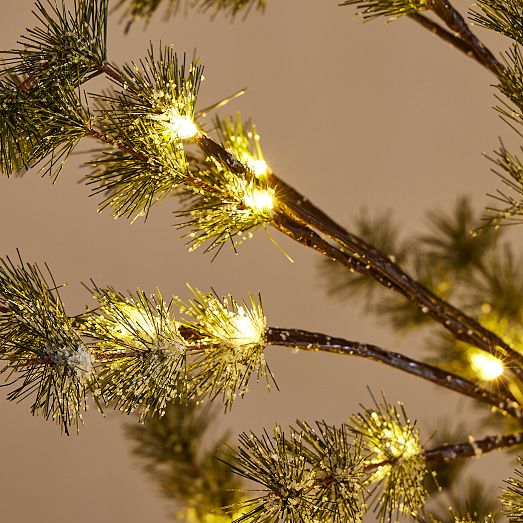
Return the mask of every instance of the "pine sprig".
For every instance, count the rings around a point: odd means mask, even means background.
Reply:
[[[244,433],[239,437],[239,449],[230,464],[236,474],[263,485],[268,493],[240,504],[245,514],[234,521],[271,522],[287,521],[295,523],[313,521],[320,523],[348,521],[360,521],[362,516],[365,473],[360,443],[351,444],[348,431],[318,423],[318,434],[307,424],[299,422],[298,429],[291,429],[290,437],[286,437],[280,426],[275,428],[272,437],[265,431],[261,437]]]
[[[230,242],[233,248],[252,236],[255,230],[264,226],[272,220],[277,202],[277,194],[270,181],[270,169],[264,160],[259,137],[255,127],[249,120],[243,122],[239,113],[234,117],[216,118],[216,126],[222,146],[203,134],[197,141],[204,155],[193,156],[191,165],[195,173],[185,182],[192,196],[186,199],[185,208],[177,214],[182,219],[179,228],[187,228],[191,231],[186,236],[191,250],[204,246],[207,251],[222,247],[224,243]]]
[[[517,198],[500,190],[492,197],[506,206],[502,208],[491,207],[487,208],[488,213],[487,218],[491,223],[520,223],[523,219],[523,178],[523,164],[517,155],[512,153],[501,143],[500,149],[495,152],[495,156],[489,158],[495,165],[493,171],[510,190],[521,196]]]
[[[106,44],[107,30],[107,0],[74,0],[72,11],[68,10],[64,0],[58,3],[47,0],[37,0],[35,15],[41,25],[27,30],[27,34],[21,37],[20,42],[21,48],[5,52],[8,56],[1,61],[2,67],[7,67],[9,72],[20,75],[40,84],[64,81],[78,85],[82,79],[98,74],[98,69],[106,62],[107,54]]]
[[[516,44],[505,54],[505,62],[506,66],[499,76],[500,83],[496,87],[518,108],[518,112],[514,115],[512,110],[508,116],[513,120],[523,123],[523,53],[521,45]],[[507,112],[507,109],[497,108],[504,116]],[[521,17],[523,20],[523,13]]]
[[[306,461],[299,451],[300,442],[293,442],[293,452],[289,452],[289,441],[279,426],[275,426],[272,438],[265,430],[261,437],[252,434],[242,433],[239,438],[239,447],[230,464],[233,471],[240,476],[260,484],[266,488],[268,493],[241,503],[244,510],[244,515],[234,521],[238,522],[249,521],[264,523],[283,521],[288,521],[293,523],[308,520],[304,516],[314,509],[310,494],[314,487],[314,471],[308,470]]]
[[[191,331],[202,351],[194,357],[193,370],[197,396],[221,396],[227,408],[231,408],[236,395],[242,396],[247,392],[249,381],[254,373],[257,380],[263,379],[269,388],[272,379],[272,374],[265,360],[266,332],[266,321],[260,299],[256,300],[251,294],[250,303],[239,304],[231,295],[221,298],[212,293],[206,294],[191,288],[194,298],[187,303],[177,299],[177,305],[185,318],[184,325]]]
[[[22,90],[19,78],[4,73],[4,79],[0,81],[0,96],[2,119],[0,126],[0,133],[1,172],[7,175],[25,170],[44,161],[42,171],[51,174],[56,178],[68,157],[81,139],[89,133],[91,124],[89,111],[83,107],[80,98],[81,94],[73,84],[67,81],[42,85],[34,84]]]
[[[503,508],[503,512],[508,518],[510,523],[521,523],[523,520],[523,472],[519,469],[515,469],[514,476],[505,481],[507,485],[503,490],[503,494],[500,498]],[[520,466],[522,463],[522,459],[518,457]]]
[[[314,521],[328,521],[333,523],[354,522],[360,521],[362,515],[365,511],[365,479],[368,475],[365,469],[362,441],[352,437],[349,427],[344,424],[339,427],[331,426],[323,421],[316,423],[316,430],[303,421],[297,421],[297,429],[294,429],[294,436],[291,440],[291,445],[299,440],[301,451],[307,462],[315,473],[315,509],[313,513]]]
[[[188,199],[186,207],[177,213],[182,220],[177,227],[190,229],[187,234],[189,249],[193,250],[205,246],[206,252],[222,247],[227,241],[234,248],[252,237],[253,232],[271,221],[277,197],[275,191],[266,180],[259,179],[248,170],[243,177],[233,173],[224,164],[214,164],[211,170],[199,170],[198,178],[191,180],[192,197]]]
[[[246,15],[252,10],[260,11],[263,12],[267,4],[268,0],[194,0],[195,5],[202,11],[209,11],[213,17],[218,13],[222,13],[226,16],[233,18],[242,12]]]
[[[94,136],[119,150],[106,153],[91,163],[95,170],[88,176],[88,182],[93,188],[94,194],[103,194],[102,208],[110,206],[116,216],[134,217],[147,214],[152,206],[174,192],[180,184],[189,174],[183,143],[199,131],[193,121],[197,94],[202,76],[203,69],[194,62],[187,66],[185,59],[180,63],[172,47],[161,48],[157,53],[151,47],[146,58],[137,64],[132,63],[115,70],[120,87],[111,93],[95,96],[98,103],[98,125],[100,132]]]
[[[166,21],[172,16],[178,14],[180,10],[192,8],[201,12],[209,12],[213,17],[220,13],[232,19],[242,12],[246,17],[251,10],[263,12],[266,6],[268,0],[167,0],[163,3],[162,0],[120,0],[116,7],[124,10],[122,19],[127,20],[126,32],[130,29],[132,23],[139,20],[143,20],[147,24],[160,7],[164,5],[164,12],[163,16]]]
[[[56,179],[67,159],[76,147],[81,139],[90,132],[91,124],[91,117],[89,111],[82,105],[81,94],[72,84],[66,82],[46,87],[31,87],[31,99],[25,99],[26,117],[32,120],[32,125],[36,132],[33,138],[35,142],[34,149],[29,157],[29,161],[34,165],[43,163],[41,170]],[[48,89],[51,89],[50,95]]]
[[[427,470],[423,448],[420,443],[419,432],[414,423],[408,419],[402,404],[390,405],[383,396],[381,404],[374,400],[374,408],[364,408],[363,412],[353,416],[350,422],[354,433],[363,439],[365,449],[369,454],[366,463],[375,470],[367,482],[376,484],[371,494],[375,501],[375,507],[381,522],[390,522],[403,515],[415,516],[423,505],[428,494],[424,486],[424,480]]]
[[[27,169],[37,141],[37,131],[27,111],[23,93],[18,87],[21,82],[18,78],[4,73],[0,79],[0,173],[8,175],[17,172],[21,172]]]
[[[0,358],[7,362],[0,372],[8,374],[18,386],[8,394],[7,399],[18,401],[34,395],[31,413],[54,419],[64,432],[68,434],[71,426],[78,430],[82,411],[86,411],[86,397],[95,389],[94,357],[91,351],[83,342],[66,313],[55,283],[49,285],[38,266],[21,262],[16,267],[8,257],[1,261],[0,274],[0,303],[3,308],[0,314]]]
[[[388,18],[392,21],[402,16],[426,10],[429,6],[428,0],[346,0],[340,4],[343,6],[355,5],[361,15],[363,16],[364,20],[368,20],[383,16]]]
[[[454,274],[453,278],[458,279],[460,275],[482,265],[486,255],[493,251],[498,239],[498,231],[494,229],[482,229],[478,231],[478,217],[474,211],[468,198],[460,197],[456,202],[454,210],[450,213],[439,211],[430,211],[427,215],[432,231],[420,238],[421,246],[426,255],[433,263],[442,264]]]
[[[95,345],[93,349],[99,359],[104,362],[99,369],[100,388],[105,399],[127,413],[139,410],[141,422],[151,414],[163,415],[168,402],[175,400],[179,401],[186,398],[187,384],[189,380],[186,361],[187,353],[187,343],[179,333],[178,326],[172,315],[171,303],[165,302],[160,293],[149,298],[143,291],[138,290],[135,295],[124,296],[111,288],[101,289],[95,287],[94,296],[99,303],[98,313],[90,317],[83,327],[83,334],[90,337]]]
[[[240,480],[223,460],[232,458],[227,446],[229,435],[224,434],[210,443],[206,441],[217,413],[208,406],[197,406],[192,402],[186,405],[174,401],[167,405],[164,417],[151,416],[145,425],[127,423],[126,432],[133,444],[133,453],[142,461],[145,470],[160,488],[164,498],[184,507],[182,511],[178,510],[177,517],[191,523],[226,523],[231,521],[224,507],[237,504],[241,499],[240,490],[242,486]]]
[[[475,22],[489,29],[493,30],[506,36],[523,45],[523,6],[519,0],[477,0],[476,4],[480,10],[472,10],[469,17]]]

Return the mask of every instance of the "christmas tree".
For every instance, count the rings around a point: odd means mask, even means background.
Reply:
[[[128,431],[164,493],[183,507],[177,516],[190,521],[359,521],[369,511],[382,522],[411,517],[423,520],[481,521],[493,518],[485,496],[471,483],[469,500],[452,499],[464,490],[461,471],[467,459],[498,449],[516,450],[523,437],[520,429],[523,356],[520,351],[522,300],[518,258],[498,226],[519,221],[522,165],[505,140],[489,158],[504,184],[481,218],[464,197],[451,209],[448,199],[456,199],[459,176],[453,180],[454,192],[445,200],[447,210],[429,213],[430,229],[421,236],[400,234],[392,216],[362,214],[347,230],[326,213],[339,193],[346,204],[360,175],[351,172],[351,151],[334,147],[330,120],[344,113],[324,114],[320,104],[330,104],[339,68],[324,70],[321,61],[307,57],[303,85],[310,85],[319,108],[317,120],[310,119],[310,107],[300,108],[309,139],[306,162],[329,189],[323,210],[279,173],[286,161],[267,161],[263,127],[238,113],[226,114],[242,90],[208,101],[203,93],[213,74],[202,85],[204,67],[174,46],[153,42],[135,59],[128,56],[118,62],[110,54],[107,2],[36,3],[34,25],[6,53],[2,76],[1,171],[9,178],[35,167],[59,186],[70,167],[65,163],[85,142],[90,151],[83,180],[104,212],[144,225],[144,231],[154,223],[154,210],[176,207],[176,226],[181,229],[189,250],[208,252],[218,262],[228,255],[227,265],[242,264],[243,249],[257,229],[265,229],[273,251],[250,260],[250,273],[267,272],[274,280],[278,256],[283,265],[296,256],[289,239],[318,253],[323,260],[317,278],[331,292],[364,304],[367,317],[389,324],[394,331],[413,331],[420,346],[413,354],[396,351],[390,344],[355,341],[349,332],[323,334],[321,317],[301,329],[282,327],[257,291],[238,299],[233,292],[191,286],[182,298],[168,291],[121,290],[116,284],[94,279],[84,285],[92,299],[85,309],[72,314],[63,299],[61,278],[43,264],[26,262],[26,249],[4,258],[0,274],[0,327],[7,399],[31,402],[31,412],[55,421],[65,435],[79,430],[88,404],[103,412],[113,408],[137,414],[143,424]],[[277,347],[370,359],[376,367],[378,362],[471,400],[465,406],[482,417],[473,429],[458,427],[462,412],[448,417],[452,422],[448,434],[441,427],[433,437],[424,436],[408,413],[408,405],[379,392],[368,395],[347,382],[338,394],[357,396],[359,411],[342,413],[343,422],[296,420],[290,427],[278,425],[240,435],[238,442],[225,446],[225,436],[206,453],[201,438],[212,419],[208,404],[222,404],[226,412],[238,405],[256,380],[273,389],[285,386],[265,354]],[[424,2],[348,1],[336,10],[351,14],[351,3],[364,18],[411,19],[465,55],[457,58],[470,63],[498,87],[497,110],[512,141],[521,137],[523,7],[516,1],[482,1],[468,14],[477,23],[510,39],[509,50],[498,58],[474,33],[453,5],[438,0]],[[137,21],[166,8],[166,16],[180,16],[185,8],[235,19],[250,11],[262,11],[266,2],[122,2],[117,8],[125,23],[120,31],[134,32]],[[500,499],[509,519],[521,520],[521,482],[516,471]],[[63,215],[57,233],[66,253],[69,237],[91,241],[87,231],[68,230]],[[439,514],[430,501],[445,493],[453,500],[454,512]],[[112,255],[121,269],[129,262],[118,258],[118,248],[92,249],[106,264]],[[301,308],[307,307],[312,279],[296,281]],[[327,157],[344,172],[344,180],[329,179]],[[426,86],[420,102],[436,104],[435,95]],[[283,281],[279,292],[289,292],[293,282]],[[280,91],[276,74],[265,72]],[[291,156],[295,138],[285,142]],[[379,139],[370,145],[380,155]],[[142,249],[128,234],[134,250]],[[409,381],[409,397],[417,382]],[[415,159],[415,148],[404,149]],[[234,266],[227,277],[234,282]]]

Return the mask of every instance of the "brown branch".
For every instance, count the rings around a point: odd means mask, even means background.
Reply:
[[[421,13],[415,12],[408,15],[408,17],[448,43],[453,47],[464,53],[467,56],[475,60],[482,65],[484,65],[481,57],[477,53],[476,49],[468,42],[450,32],[440,25]]]
[[[119,85],[123,87],[125,84],[125,80],[116,69],[115,67],[108,63],[106,63],[98,67],[99,73],[104,74],[112,80]]]
[[[484,438],[476,440],[470,436],[468,442],[464,443],[445,445],[424,451],[426,462],[443,461],[451,461],[457,459],[477,456],[491,451],[515,446],[523,443],[523,432],[512,433],[514,434],[488,436]]]
[[[509,448],[523,443],[523,432],[511,433],[513,434],[488,436],[476,441],[471,435],[467,443],[448,444],[425,450],[423,454],[427,463],[442,461],[447,462],[465,458],[478,457],[485,453],[505,448]],[[397,462],[399,458],[395,458],[390,460],[386,460],[369,464],[365,467],[365,471],[370,472],[382,466],[393,465]]]
[[[269,344],[311,351],[321,351],[364,358],[379,362],[402,371],[416,376],[453,391],[474,399],[488,405],[497,410],[523,420],[523,407],[508,397],[504,398],[484,389],[476,384],[457,375],[408,357],[399,353],[386,350],[376,346],[329,336],[324,334],[295,329],[268,328],[266,336],[267,344]]]
[[[432,0],[429,4],[430,8],[445,23],[449,29],[453,31],[474,50],[475,57],[481,64],[492,72],[497,76],[504,70],[504,66],[497,60],[493,54],[476,36],[471,30],[465,20],[461,15],[451,4],[448,0]]]
[[[341,248],[339,252],[351,257],[350,266],[355,270],[372,277],[387,287],[399,292],[415,305],[421,311],[428,314],[454,335],[458,339],[498,356],[509,357],[518,364],[511,369],[519,378],[523,378],[523,357],[498,336],[459,309],[437,296],[421,284],[413,279],[386,255],[354,234],[348,232],[296,191],[280,179],[273,175],[272,180],[284,206],[279,216],[275,216],[272,225],[288,234],[282,226],[281,214],[291,215],[294,222],[317,230],[338,243]],[[346,266],[342,259],[332,257]],[[355,265],[354,258],[360,262]],[[355,267],[364,267],[360,271]]]

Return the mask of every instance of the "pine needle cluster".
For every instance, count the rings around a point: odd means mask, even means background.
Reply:
[[[250,10],[262,11],[264,10],[268,0],[166,0],[165,2],[161,0],[120,0],[116,7],[117,9],[121,9],[123,13],[122,19],[127,21],[126,31],[128,31],[133,23],[142,19],[147,24],[153,16],[162,6],[164,19],[167,20],[172,16],[182,11],[186,12],[191,9],[201,12],[209,12],[212,17],[220,13],[233,19],[242,12],[246,17]]]
[[[72,424],[78,431],[82,411],[86,410],[89,397],[94,398],[99,409],[109,405],[127,413],[138,412],[142,422],[151,414],[164,415],[167,403],[221,397],[226,407],[230,408],[236,396],[246,394],[250,378],[263,379],[269,387],[272,375],[264,359],[266,322],[261,303],[251,296],[250,303],[239,304],[231,295],[223,298],[191,288],[194,298],[186,303],[176,297],[166,301],[159,292],[150,296],[140,290],[133,294],[125,295],[111,288],[94,287],[91,291],[99,306],[79,316],[68,317],[53,280],[50,286],[37,266],[21,262],[17,267],[7,258],[0,269],[0,359],[6,362],[1,371],[15,378],[12,384],[19,383],[18,387],[8,395],[8,399],[19,400],[36,394],[31,412],[53,418],[68,433]]]
[[[346,6],[353,5],[359,10],[359,14],[365,19],[374,19],[382,16],[387,17],[391,21],[408,14],[426,10],[429,6],[429,0],[346,0],[340,4]]]
[[[364,482],[367,475],[364,468],[361,443],[353,441],[346,427],[338,428],[330,426],[323,422],[317,424],[317,431],[304,422],[298,422],[298,427],[291,430],[288,437],[278,425],[271,436],[266,432],[261,436],[244,433],[239,438],[239,448],[231,464],[233,471],[243,477],[263,485],[268,492],[257,498],[251,499],[241,504],[243,515],[236,521],[252,521],[269,522],[288,521],[292,522],[311,521],[324,522],[361,521],[365,490]]]
[[[523,521],[523,474],[520,469],[516,469],[514,473],[515,477],[512,477],[506,480],[507,486],[503,488],[503,493],[500,499],[505,513],[508,518],[510,523],[518,523]],[[521,466],[521,458],[518,459]]]
[[[365,449],[369,455],[365,462],[372,465],[373,470],[368,482],[376,484],[372,494],[376,498],[375,507],[381,522],[397,521],[399,517],[405,515],[416,516],[423,505],[428,494],[424,486],[424,479],[427,472],[423,448],[420,442],[419,432],[414,423],[409,420],[402,405],[390,405],[383,396],[382,403],[375,402],[374,408],[365,410],[352,418],[353,431],[362,438]]]
[[[89,129],[89,115],[82,106],[78,89],[81,83],[98,74],[106,58],[107,0],[99,0],[92,2],[77,0],[72,11],[67,9],[64,0],[59,4],[37,1],[35,13],[39,24],[20,39],[20,48],[5,52],[7,56],[0,61],[0,104],[2,116],[0,126],[0,172],[7,174],[22,171],[51,156],[46,167],[50,172],[56,168],[58,172],[64,160]]]
[[[241,501],[243,484],[224,461],[231,458],[231,451],[228,446],[231,437],[226,433],[218,437],[208,438],[213,433],[212,425],[216,417],[216,410],[207,405],[196,405],[193,401],[185,405],[178,402],[170,402],[163,417],[151,416],[145,425],[134,423],[126,424],[126,431],[133,444],[133,452],[140,460],[145,470],[159,487],[163,497],[174,503],[175,507],[173,511],[176,518],[191,523],[230,523],[232,519],[229,515],[227,507],[234,506]]]
[[[81,421],[81,414],[86,408],[86,395],[95,391],[97,386],[94,368],[94,355],[73,326],[73,320],[67,316],[54,281],[49,284],[40,269],[35,265],[22,263],[17,267],[8,259],[4,259],[0,268],[0,303],[2,307],[0,315],[0,358],[5,363],[0,372],[5,373],[15,387],[7,396],[8,400],[19,401],[33,395],[31,413],[53,419],[68,434],[72,426],[77,429]]]

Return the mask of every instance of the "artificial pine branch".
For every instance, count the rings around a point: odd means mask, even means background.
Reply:
[[[92,162],[91,182],[117,216],[146,216],[151,206],[175,192],[187,197],[184,212],[193,248],[207,244],[207,251],[230,241],[234,248],[255,228],[272,225],[295,240],[403,295],[457,338],[504,359],[517,380],[523,378],[523,356],[504,339],[409,276],[393,259],[360,237],[345,230],[271,171],[264,163],[255,128],[236,120],[217,120],[221,143],[204,131],[203,113],[194,110],[202,70],[197,64],[181,65],[172,49],[161,50],[158,59],[152,50],[143,62],[118,68],[107,63],[105,41],[107,2],[77,0],[73,12],[37,3],[44,29],[31,30],[4,72],[0,91],[5,118],[0,126],[2,170],[10,174],[50,157],[50,171],[72,151],[79,139],[87,135],[115,148]],[[0,273],[0,333],[6,372],[21,372],[22,385],[7,397],[12,400],[37,390],[32,412],[55,418],[65,430],[79,422],[88,394],[100,403],[108,402],[129,412],[164,414],[168,401],[221,396],[228,408],[236,395],[243,395],[252,373],[270,382],[263,351],[268,343],[368,357],[406,371],[476,399],[519,420],[523,414],[509,387],[498,395],[462,377],[379,348],[310,332],[267,328],[261,304],[252,298],[250,304],[195,291],[191,303],[174,300],[182,315],[181,321],[171,315],[171,302],[139,292],[127,297],[111,289],[94,289],[100,308],[75,319],[67,316],[55,288],[49,285],[35,266],[6,263]],[[375,502],[382,522],[404,514],[416,516],[426,497],[423,481],[427,462],[468,457],[499,448],[518,446],[523,440],[522,432],[424,450],[417,430],[402,409],[383,401],[339,428],[319,422],[316,430],[301,421],[288,438],[278,429],[273,438],[242,435],[240,452],[233,461],[234,471],[267,487],[268,494],[239,504],[245,510],[237,521],[333,521],[360,520],[369,484],[383,483]],[[477,38],[447,0],[404,2],[400,0],[357,1],[370,14],[409,15],[483,64],[500,78],[500,89],[516,106],[520,106],[520,48],[514,47],[512,66],[505,68]],[[96,113],[92,116],[79,88],[83,82],[104,72],[116,86],[111,92],[96,96]],[[256,4],[251,0],[227,1],[203,0],[195,4],[208,9],[237,11]],[[502,18],[484,2],[480,3],[489,25],[508,34]],[[434,11],[450,30],[429,21],[417,11],[427,9]],[[18,123],[23,140],[19,143],[13,130]],[[520,123],[520,115],[502,114]]]
[[[171,401],[167,406],[164,417],[152,416],[146,424],[126,423],[126,433],[133,443],[133,454],[139,458],[145,470],[159,487],[164,498],[173,502],[177,508],[175,516],[191,523],[230,523],[226,507],[240,502],[242,497],[242,485],[240,480],[223,460],[233,458],[227,446],[231,437],[226,433],[217,438],[213,437],[211,442],[206,441],[212,431],[212,424],[216,417],[217,411],[208,405],[196,405],[193,401],[185,405]]]

